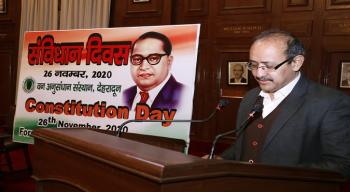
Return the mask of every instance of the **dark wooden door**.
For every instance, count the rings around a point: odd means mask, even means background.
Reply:
[[[7,120],[8,118],[9,109],[10,105],[14,105],[15,101],[16,86],[17,70],[18,47],[19,47],[18,43],[20,27],[20,17],[21,7],[20,0],[6,0],[4,5],[3,10],[0,10],[0,90],[1,94],[0,111],[0,125],[8,124]]]

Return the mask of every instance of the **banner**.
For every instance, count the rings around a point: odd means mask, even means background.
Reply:
[[[13,138],[15,142],[33,143],[33,139],[29,134],[36,128],[64,128],[81,127],[116,131],[121,124],[129,119],[150,120],[192,119],[192,111],[199,33],[199,25],[189,25],[131,27],[79,30],[29,32],[25,33],[21,58],[20,71]],[[127,124],[128,132],[182,139],[189,143],[190,123],[158,122],[135,122]]]

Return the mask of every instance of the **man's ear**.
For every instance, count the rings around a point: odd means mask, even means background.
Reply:
[[[294,57],[291,63],[293,71],[299,71],[302,66],[304,62],[305,57],[302,55],[298,55]]]
[[[173,57],[174,56],[170,55],[168,57],[168,64],[170,68],[171,66],[173,61]]]

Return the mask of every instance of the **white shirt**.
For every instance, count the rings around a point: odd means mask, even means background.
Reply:
[[[149,96],[149,97],[146,103],[150,108],[152,104],[158,94],[163,87],[170,78],[170,73],[168,73],[168,75],[164,81],[162,81],[162,83],[157,86],[149,91],[148,90]],[[133,110],[135,110],[136,106],[136,104],[140,102],[141,97],[139,93],[141,91],[143,91],[138,87],[137,86],[137,91],[133,102],[132,109]]]
[[[264,118],[272,112],[286,97],[290,94],[292,90],[295,86],[299,80],[301,75],[300,76],[300,72],[299,72],[296,78],[282,88],[280,89],[274,93],[273,94],[273,100],[271,100],[271,98],[269,94],[262,91],[261,91],[259,95],[263,97],[263,103],[264,107],[263,108],[262,117]]]

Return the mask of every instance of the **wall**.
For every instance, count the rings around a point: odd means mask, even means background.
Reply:
[[[176,24],[201,23],[201,29],[199,55],[197,66],[196,85],[194,102],[193,119],[200,119],[206,117],[214,108],[218,100],[224,97],[231,100],[232,104],[210,121],[206,123],[192,124],[191,131],[191,141],[209,143],[216,134],[233,129],[237,110],[240,101],[245,92],[258,85],[249,74],[249,85],[228,85],[227,62],[232,61],[247,61],[250,42],[252,37],[261,31],[272,27],[284,29],[293,33],[301,39],[307,48],[307,59],[302,70],[310,78],[323,84],[340,90],[350,94],[350,89],[339,88],[341,66],[341,62],[350,60],[350,12],[350,0],[219,0],[152,0],[147,2],[139,3],[123,0],[125,1],[113,1],[110,27],[125,26],[159,25]],[[222,142],[232,142],[231,139]]]
[[[192,124],[191,131],[191,139],[194,143],[203,142],[209,145],[216,134],[233,129],[238,105],[244,93],[257,85],[250,75],[248,85],[227,85],[227,62],[232,61],[247,61],[249,45],[253,36],[265,29],[272,27],[282,28],[292,32],[302,39],[307,49],[307,59],[303,71],[308,77],[323,84],[340,90],[350,94],[350,89],[339,88],[341,67],[341,62],[350,61],[350,11],[350,0],[219,0],[151,0],[141,3],[135,3],[141,0],[112,0],[110,27],[201,23],[201,30],[194,103],[193,119],[201,119],[207,117],[214,109],[219,99],[226,98],[232,101],[231,105],[215,116],[215,118],[205,123]],[[0,106],[0,124],[6,123],[8,109],[10,105],[14,104],[15,94],[19,26],[20,22],[20,0],[7,0],[7,13],[0,13],[0,88],[2,92]],[[223,143],[231,143],[234,137],[223,141]]]
[[[21,9],[20,0],[7,0],[5,5],[6,11],[5,13],[0,13],[0,90],[1,94],[0,111],[0,125],[8,124],[7,120],[8,118],[9,106],[15,104],[16,80],[17,61],[18,49],[19,30],[20,22],[20,15]]]

